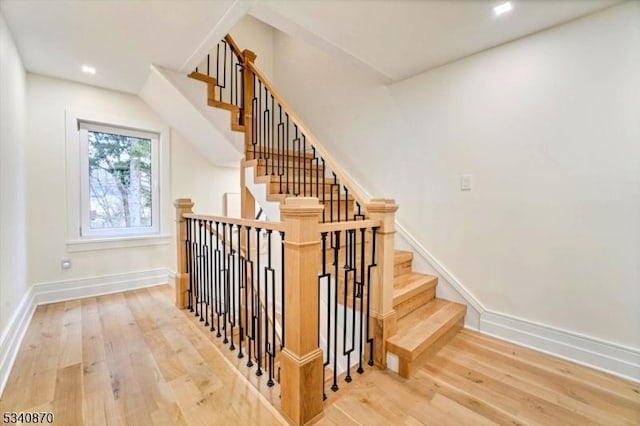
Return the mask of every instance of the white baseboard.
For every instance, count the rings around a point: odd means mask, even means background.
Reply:
[[[92,297],[168,283],[173,286],[174,272],[165,268],[153,269],[155,270],[140,271],[61,281],[41,283],[35,284],[28,289],[10,320],[0,342],[0,396],[1,396],[16,358],[18,352],[34,312],[38,305],[88,297]]]
[[[449,285],[464,299],[468,306],[478,312],[477,330],[483,333],[561,358],[565,359],[638,382],[640,382],[640,350],[627,347],[587,336],[504,314],[492,311],[486,307],[468,291],[464,285],[440,262],[415,239],[403,226],[396,222],[396,229],[398,233],[421,258]],[[476,329],[476,323],[465,325],[471,329]]]
[[[36,307],[34,306],[32,289],[28,289],[8,323],[4,333],[0,341],[0,397],[3,392],[23,339]]]
[[[487,311],[480,316],[480,332],[558,357],[619,376],[633,381],[640,382],[640,354],[639,350],[568,331],[494,312]]]
[[[50,282],[34,284],[33,289],[34,300],[36,305],[44,304],[75,299],[96,296],[141,288],[166,283],[170,283],[170,278],[171,272],[165,268],[150,270],[108,275],[63,281]]]
[[[459,293],[462,298],[480,315],[486,311],[485,307],[482,304],[475,296],[471,294],[461,282],[440,262],[417,240],[399,223],[395,221],[395,227],[397,232],[416,252],[420,256],[443,278],[447,283],[453,287],[455,291]]]

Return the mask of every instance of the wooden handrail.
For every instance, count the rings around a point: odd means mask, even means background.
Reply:
[[[312,146],[320,157],[324,159],[325,163],[333,171],[344,186],[349,189],[349,192],[366,212],[366,207],[369,202],[368,198],[357,189],[358,187],[341,169],[337,162],[328,152],[325,148],[313,134],[300,118],[286,102],[282,96],[277,91],[268,79],[260,71],[253,63],[250,62],[244,65],[252,71],[269,91],[287,114],[311,143]]]
[[[320,232],[330,232],[339,231],[354,230],[358,229],[380,227],[383,223],[379,220],[357,220],[355,221],[348,221],[327,223],[323,223],[319,225]]]
[[[224,39],[229,45],[238,58],[241,63],[245,62],[244,61],[242,51],[238,46],[235,41],[231,36],[232,35],[228,34],[224,37]]]
[[[229,224],[244,226],[249,226],[266,230],[278,231],[278,232],[286,230],[284,224],[280,222],[260,221],[244,219],[225,217],[213,216],[194,213],[183,214],[184,218],[196,219],[207,220],[205,221],[223,222]]]

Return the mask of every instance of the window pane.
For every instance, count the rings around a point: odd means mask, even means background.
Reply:
[[[89,177],[90,213],[89,221],[91,229],[98,229],[152,227],[152,202],[151,179],[152,173],[151,140],[142,138],[92,131],[88,131]]]

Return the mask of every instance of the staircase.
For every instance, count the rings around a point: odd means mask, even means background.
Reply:
[[[463,327],[466,310],[466,306],[435,297],[435,289],[438,281],[437,277],[412,271],[413,253],[408,251],[396,251],[394,262],[394,289],[393,304],[398,320],[397,332],[387,340],[387,361],[394,356],[398,358],[398,373],[403,377],[409,378],[413,370],[444,345]]]
[[[368,200],[358,192],[355,186],[275,91],[273,87],[252,63],[256,55],[248,51],[241,51],[228,35],[221,43],[231,59],[229,73],[224,72],[224,83],[219,72],[209,74],[210,58],[206,61],[207,74],[196,71],[188,76],[206,84],[206,93],[209,106],[230,112],[230,129],[244,134],[244,159],[242,163],[242,180],[243,214],[246,219],[253,219],[244,206],[255,204],[253,198],[262,206],[271,203],[283,205],[290,197],[315,197],[324,208],[318,219],[322,228],[318,286],[326,285],[330,300],[334,299],[334,329],[338,327],[338,309],[344,309],[343,322],[348,308],[360,314],[358,322],[354,313],[352,324],[353,333],[367,339],[365,344],[361,343],[356,362],[347,365],[346,382],[351,382],[350,368],[358,363],[357,373],[362,373],[365,354],[370,365],[376,364],[381,367],[388,367],[403,377],[410,377],[413,371],[450,340],[464,325],[466,306],[435,297],[438,278],[413,271],[413,252],[393,250],[394,213],[397,208],[393,200]],[[324,371],[336,371],[337,364],[325,353]],[[372,271],[378,271],[379,276],[373,279],[378,287],[367,287],[373,278],[364,278]],[[326,302],[325,306],[327,319],[331,311],[331,302]],[[339,387],[334,375],[331,389],[336,392]],[[369,303],[376,307],[370,321]],[[244,221],[234,226],[258,226]],[[349,346],[345,336],[341,351]],[[333,360],[337,357],[334,343]]]

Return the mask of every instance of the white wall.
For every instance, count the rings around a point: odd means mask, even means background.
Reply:
[[[274,42],[275,32],[272,27],[256,19],[249,15],[246,15],[235,24],[230,33],[241,50],[247,49],[256,53],[256,59],[255,64],[265,76],[273,81],[273,69],[275,58]]]
[[[10,320],[27,291],[26,230],[25,226],[26,208],[25,188],[26,184],[25,165],[26,121],[26,104],[25,71],[12,37],[2,15],[0,13],[0,343],[4,343],[4,337]]]
[[[197,152],[190,143],[177,132],[172,129],[172,147],[171,151],[172,161],[172,182],[171,187],[172,199],[181,198],[190,198],[195,202],[194,212],[220,216],[224,216],[224,206],[223,197],[225,192],[240,193],[240,168],[230,168],[213,166],[201,156]]]
[[[127,117],[128,122],[152,123],[155,128],[164,128],[167,124],[136,96],[34,74],[27,74],[27,92],[29,123],[27,152],[28,200],[28,225],[29,283],[55,282],[162,268],[175,269],[175,246],[173,241],[161,245],[76,252],[68,251],[66,221],[69,214],[66,196],[65,111],[69,110],[76,111],[90,111],[95,115],[102,115],[110,117]],[[171,235],[174,231],[172,200],[178,197],[193,197],[197,206],[206,206],[216,213],[221,212],[222,191],[238,191],[239,175],[231,169],[214,168],[193,151],[179,134],[171,131],[171,142],[170,185],[160,194],[168,201],[167,230]],[[68,270],[61,270],[60,263],[62,258],[71,259],[73,267]]]
[[[627,3],[472,56],[385,88],[380,80],[281,33],[276,34],[275,84],[300,116],[362,186],[373,195],[394,198],[399,202],[398,221],[451,272],[488,310],[627,347],[640,349],[638,318],[640,307],[640,49],[640,2]],[[473,174],[473,191],[460,192],[460,174]]]

